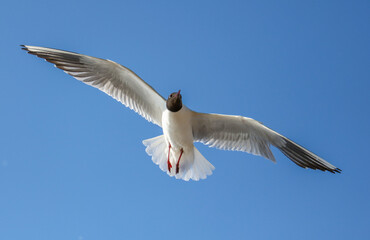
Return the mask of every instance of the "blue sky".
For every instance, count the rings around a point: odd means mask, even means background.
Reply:
[[[366,1],[83,1],[21,1],[0,2],[1,55],[0,125],[0,239],[9,240],[36,239],[40,240],[151,239],[353,239],[362,239],[370,234],[369,149],[370,95],[370,3]],[[342,174],[333,174],[299,168],[274,148],[277,164],[246,153],[221,151],[197,144],[200,151],[216,168],[212,176],[201,182],[186,182],[169,177],[156,166],[145,152],[141,141],[161,134],[161,130],[103,93],[79,82],[42,60],[20,50],[19,44],[52,47],[110,59],[129,67],[164,96],[181,88],[185,104],[195,111],[241,115],[254,118],[311,150],[343,170]]]

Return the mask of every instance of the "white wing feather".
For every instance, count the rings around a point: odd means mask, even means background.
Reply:
[[[162,122],[162,113],[165,109],[165,99],[132,71],[125,67],[112,61],[66,51],[48,48],[31,46],[23,46],[23,49],[30,53],[46,60],[47,61],[55,64],[55,66],[63,70],[68,74],[83,82],[104,92],[139,114],[149,121],[161,126]]]

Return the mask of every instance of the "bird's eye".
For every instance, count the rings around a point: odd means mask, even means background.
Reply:
[[[170,97],[173,97],[173,94],[170,94]]]

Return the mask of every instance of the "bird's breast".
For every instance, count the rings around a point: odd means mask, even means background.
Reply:
[[[175,149],[179,149],[183,148],[184,149],[193,147],[193,138],[191,122],[191,116],[192,114],[190,110],[183,106],[182,109],[177,112],[172,112],[168,110],[164,110],[162,117],[162,126],[164,135],[166,139],[171,145],[171,147]]]

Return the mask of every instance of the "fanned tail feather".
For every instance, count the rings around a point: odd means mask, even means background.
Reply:
[[[171,161],[173,168],[169,172],[167,164],[168,154],[168,145],[165,139],[164,134],[156,137],[149,139],[144,140],[143,143],[146,147],[146,151],[148,155],[152,157],[152,161],[163,171],[167,173],[168,175],[176,177],[176,179],[182,179],[186,181],[191,179],[195,181],[202,179],[206,179],[210,175],[215,168],[210,162],[206,160],[202,154],[193,146],[193,152],[185,151],[181,158],[180,163],[180,169],[179,173],[175,174],[175,167],[178,156],[171,150]]]
[[[165,139],[163,134],[159,136],[149,139],[143,140],[143,142],[142,142],[146,147],[146,153],[150,156],[152,156],[152,160],[155,164],[159,166],[159,167],[162,171],[167,172],[167,157],[168,149],[166,152],[167,146]]]

